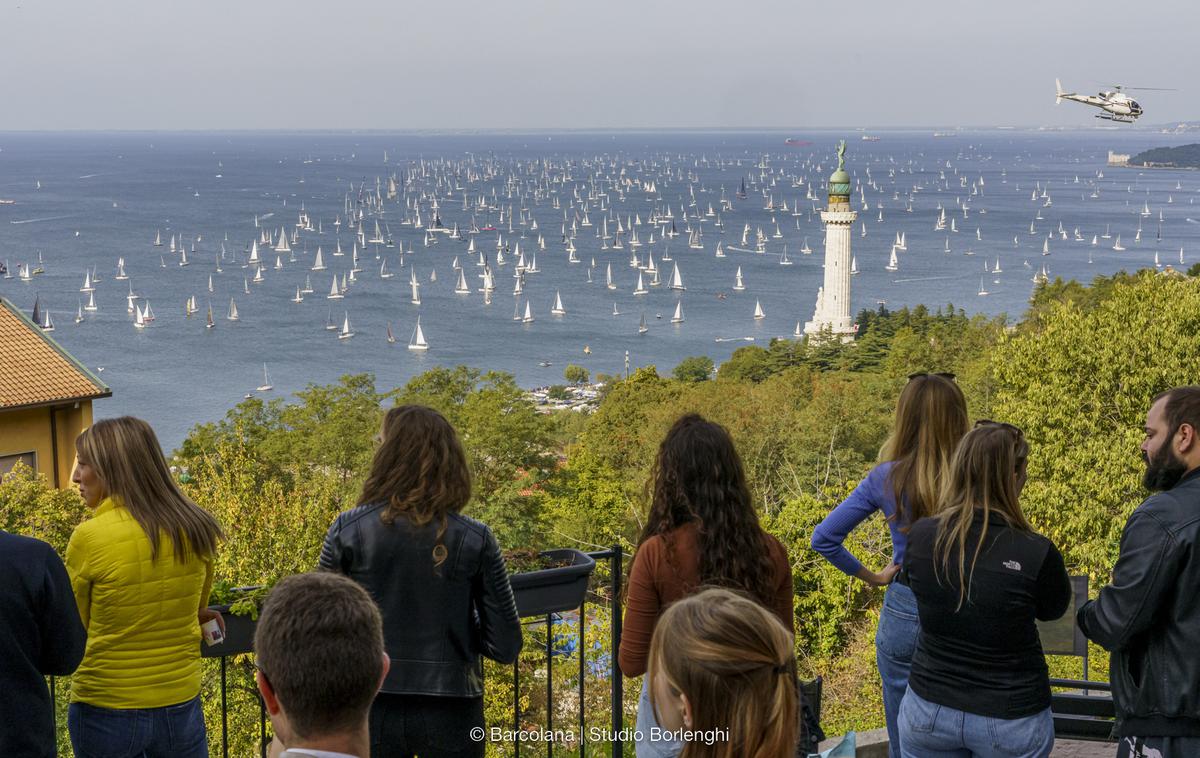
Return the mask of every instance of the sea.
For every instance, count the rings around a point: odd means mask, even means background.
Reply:
[[[218,420],[247,395],[276,398],[353,373],[370,372],[385,390],[435,366],[466,365],[509,372],[528,388],[561,383],[568,363],[610,375],[653,363],[664,374],[686,356],[707,355],[719,364],[744,345],[765,346],[811,319],[823,275],[823,233],[820,215],[839,140],[847,140],[846,167],[854,181],[852,310],[925,305],[1020,318],[1040,273],[1083,281],[1118,271],[1200,262],[1200,173],[1107,166],[1108,152],[1131,153],[1186,140],[1148,130],[801,130],[713,131],[325,133],[0,133],[0,199],[15,201],[0,205],[0,294],[30,314],[35,304],[54,321],[53,338],[111,387],[112,397],[94,403],[96,418],[133,413],[153,423],[167,452],[177,447],[195,424]],[[132,290],[156,318],[138,329],[127,297]],[[521,295],[514,295],[518,260],[536,255],[537,272],[523,274]],[[481,292],[481,253],[494,278],[490,299]],[[408,350],[418,317],[429,350]],[[886,269],[898,233],[905,236],[896,271]],[[334,277],[348,279],[343,299],[328,299]],[[471,293],[455,294],[457,258]],[[413,271],[419,283],[420,305],[411,303]],[[668,289],[676,265],[685,289]],[[97,309],[75,317],[92,295]],[[311,270],[319,247],[326,269]],[[529,304],[532,322],[513,320]],[[247,263],[256,244],[262,268]],[[21,280],[21,265],[43,271]],[[648,294],[634,295],[640,271]],[[120,257],[129,280],[115,280]],[[80,289],[94,271],[94,293]],[[354,337],[338,339],[347,319]],[[308,280],[313,291],[292,302]],[[732,289],[740,266],[744,290]],[[290,252],[274,251],[285,234]],[[651,256],[661,283],[652,287]],[[558,295],[565,314],[550,313]],[[240,319],[227,320],[232,299]],[[273,389],[260,392],[266,370]],[[679,303],[684,321],[671,323]],[[610,263],[614,289],[605,286]]]

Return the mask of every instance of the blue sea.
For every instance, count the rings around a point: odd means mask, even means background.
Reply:
[[[0,294],[30,312],[36,299],[57,326],[51,336],[109,384],[114,396],[94,404],[96,417],[135,414],[151,421],[168,451],[197,423],[215,420],[261,384],[265,362],[277,397],[354,372],[371,372],[385,389],[434,366],[463,364],[510,372],[528,388],[559,382],[568,362],[605,374],[652,363],[665,373],[686,356],[704,354],[720,363],[739,347],[791,336],[798,323],[811,319],[824,270],[820,215],[838,139],[848,139],[847,164],[855,185],[853,309],[952,304],[972,313],[1021,315],[1043,265],[1051,276],[1081,279],[1150,266],[1200,261],[1200,173],[1107,167],[1107,151],[1130,153],[1182,140],[1149,131],[957,131],[938,138],[931,130],[860,133],[798,130],[792,133],[734,131],[513,133],[118,133],[0,134],[0,197],[16,203],[0,205],[0,255],[13,277],[0,279]],[[360,270],[341,300],[327,300],[332,278],[349,273],[359,211],[368,240],[378,224],[393,244],[360,244]],[[282,230],[297,237],[289,255],[260,245],[263,282],[245,262],[252,243]],[[605,218],[611,235],[632,221],[642,247],[615,249],[599,235]],[[662,283],[637,296],[633,252],[643,267],[652,253]],[[95,311],[74,323],[86,271],[96,270]],[[526,257],[536,253],[539,272],[525,275],[523,295],[513,296],[517,245]],[[131,287],[157,318],[137,330],[126,303]],[[496,279],[490,305],[480,292],[478,252],[485,253]],[[435,199],[442,224],[462,230],[462,239],[428,231]],[[418,316],[430,349],[423,353],[406,349]],[[884,270],[898,232],[907,243],[895,272]],[[471,294],[455,295],[455,257],[462,266]],[[340,326],[348,314],[355,337],[339,340],[328,321]],[[22,282],[17,268],[40,261],[44,272]],[[421,305],[410,304],[410,267],[419,278]],[[673,265],[678,265],[685,291],[667,289]],[[188,267],[168,247],[172,235],[188,252]],[[669,210],[678,236],[663,238],[672,221],[650,222]],[[534,321],[513,321],[528,300]],[[580,263],[569,263],[563,223]],[[318,246],[328,269],[310,271]],[[308,276],[314,291],[291,303]],[[496,265],[497,240],[507,249],[505,266]],[[605,288],[605,271],[611,262],[616,290]],[[129,281],[113,279],[121,256]],[[185,316],[185,303],[194,296],[200,312]],[[740,265],[746,289],[731,289]],[[566,315],[550,314],[558,292]],[[231,297],[241,320],[226,320]],[[689,229],[699,232],[698,249],[689,247]],[[685,321],[670,323],[678,301]],[[314,230],[297,229],[303,211]],[[204,328],[210,302],[216,326]],[[934,230],[944,208],[946,229]],[[1111,249],[1119,233],[1125,252]]]

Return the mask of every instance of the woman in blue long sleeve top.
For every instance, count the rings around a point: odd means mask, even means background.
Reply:
[[[893,432],[882,448],[879,463],[843,502],[838,505],[814,530],[811,546],[841,571],[875,586],[887,587],[875,640],[892,758],[901,755],[897,718],[906,687],[919,629],[916,599],[906,585],[893,582],[903,560],[909,527],[919,519],[935,513],[940,475],[947,469],[955,447],[969,427],[965,398],[951,374],[912,374],[898,401]],[[892,561],[882,572],[874,572],[862,564],[843,544],[848,534],[878,511],[884,515],[892,538]]]

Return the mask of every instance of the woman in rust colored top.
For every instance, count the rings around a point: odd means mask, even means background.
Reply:
[[[740,591],[772,611],[790,632],[794,632],[793,585],[790,563],[781,543],[761,529],[746,481],[743,466],[727,430],[693,413],[680,418],[668,432],[660,446],[651,475],[652,499],[649,514],[634,557],[629,579],[618,664],[626,677],[644,675],[655,624],[667,605],[706,586],[719,586]],[[670,740],[650,740],[650,728],[657,726],[645,686],[639,703],[637,756],[675,756],[682,746]]]

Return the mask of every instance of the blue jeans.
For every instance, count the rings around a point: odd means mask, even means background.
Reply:
[[[1049,708],[1031,716],[1014,719],[1003,719],[981,716],[926,701],[910,690],[904,696],[900,714],[903,758],[989,758],[993,756],[1009,758],[1044,758],[1050,755],[1054,745],[1054,729],[1052,713]]]
[[[208,758],[206,732],[199,696],[182,704],[149,709],[109,709],[78,702],[71,702],[68,712],[68,728],[75,758]]]
[[[881,678],[887,730],[889,738],[889,753],[891,758],[898,758],[901,754],[901,735],[897,725],[901,703],[905,694],[920,627],[915,596],[907,585],[893,583],[887,588],[875,639],[877,664]]]
[[[682,752],[683,744],[674,740],[663,740],[651,741],[651,729],[659,727],[649,696],[650,677],[648,673],[643,678],[643,684],[639,700],[635,730],[641,738],[635,741],[635,753],[638,758],[674,758]]]

